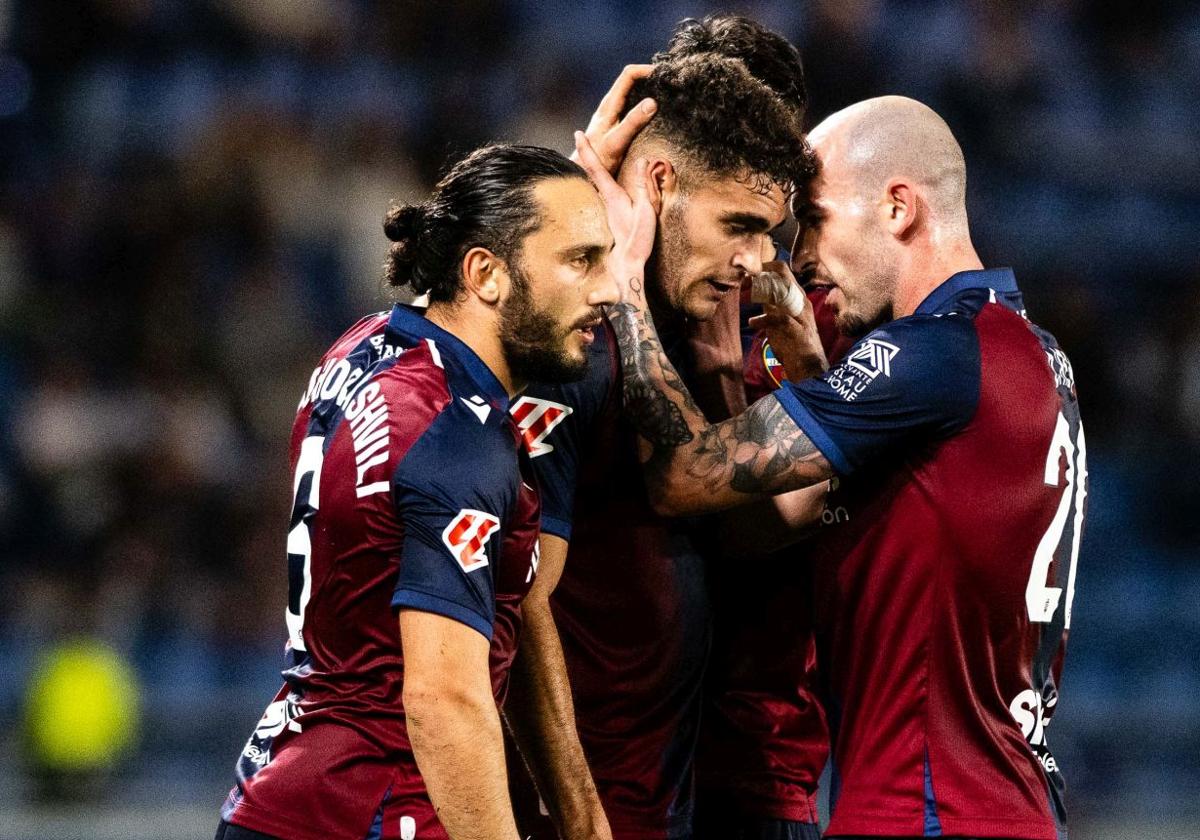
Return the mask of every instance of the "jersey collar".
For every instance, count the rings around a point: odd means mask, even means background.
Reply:
[[[946,280],[932,291],[915,310],[914,314],[931,314],[936,312],[953,297],[964,291],[975,289],[989,289],[999,293],[1015,293],[1019,291],[1012,268],[997,268],[995,269],[969,270],[956,273]]]
[[[441,355],[448,354],[463,367],[474,384],[488,400],[502,411],[508,411],[508,394],[496,376],[475,352],[461,340],[425,317],[423,309],[405,304],[395,304],[388,320],[387,330],[402,335],[428,340],[436,344]]]

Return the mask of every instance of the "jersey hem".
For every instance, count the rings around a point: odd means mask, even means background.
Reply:
[[[808,409],[802,404],[797,396],[788,387],[782,387],[772,392],[786,412],[837,471],[840,475],[849,475],[854,471],[841,450]]]
[[[697,785],[697,799],[708,798],[730,804],[746,815],[754,817],[804,823],[818,823],[818,813],[815,796],[803,793],[798,796],[784,797],[759,794],[750,791],[731,788],[721,788],[709,785]]]
[[[490,643],[493,633],[493,624],[469,609],[439,596],[410,589],[400,589],[393,596],[391,604],[393,608],[410,608],[441,615],[453,619],[470,627],[483,635]]]
[[[319,829],[309,824],[303,824],[277,818],[275,815],[247,803],[243,800],[232,814],[222,818],[228,823],[253,831],[286,838],[290,840],[328,840],[329,837],[338,835]]]
[[[1058,840],[1058,831],[1052,822],[995,817],[969,818],[940,817],[942,836],[1017,838],[1021,840]],[[898,837],[925,837],[923,816],[901,818],[895,817],[857,815],[840,819],[834,816],[824,835],[832,840],[842,836],[854,836],[871,835]]]

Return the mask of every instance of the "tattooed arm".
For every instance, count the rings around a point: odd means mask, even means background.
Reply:
[[[739,416],[715,425],[707,422],[666,355],[648,313],[644,287],[644,265],[653,244],[659,191],[643,160],[636,161],[632,197],[608,172],[583,132],[575,132],[577,157],[601,195],[616,244],[608,268],[622,290],[622,301],[608,308],[608,318],[615,328],[622,362],[624,402],[635,427],[648,443],[645,472],[652,502],[659,513],[677,515],[720,510],[746,503],[756,496],[771,495],[818,483],[834,474],[832,467],[772,395],[762,398]]]
[[[624,399],[630,420],[648,444],[645,472],[653,504],[659,512],[676,516],[724,509],[747,502],[754,496],[775,494],[818,483],[833,476],[833,468],[772,395],[764,397],[739,416],[715,425],[708,423],[691,398],[683,382],[667,358],[647,312],[642,292],[631,290],[624,301],[608,308],[608,316],[616,332],[622,363]]]

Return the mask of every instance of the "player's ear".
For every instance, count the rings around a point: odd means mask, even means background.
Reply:
[[[678,190],[678,175],[672,163],[663,157],[647,157],[647,176],[648,196],[652,204],[661,210],[665,197],[674,195]]]
[[[884,226],[896,239],[907,240],[916,232],[919,212],[921,212],[916,192],[911,184],[901,179],[892,179],[886,186],[885,198],[881,210],[884,216]]]
[[[509,280],[507,265],[489,250],[481,247],[474,247],[463,256],[462,271],[466,291],[489,305],[494,305],[500,302]]]

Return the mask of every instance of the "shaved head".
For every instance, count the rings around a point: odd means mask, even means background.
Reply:
[[[859,102],[828,117],[810,133],[809,138],[830,176],[851,178],[865,197],[881,194],[892,178],[905,178],[921,188],[935,223],[949,227],[966,226],[965,188],[966,174],[963,153],[946,122],[929,107],[915,100],[898,96],[886,96]]]
[[[793,206],[801,226],[793,251],[793,264],[814,285],[829,287],[826,299],[843,334],[860,335],[887,321],[911,314],[932,289],[956,272],[982,266],[970,240],[965,199],[966,174],[963,154],[948,125],[932,109],[908,97],[888,96],[862,101],[830,116],[808,134],[819,163],[819,171],[810,194],[799,195]]]

